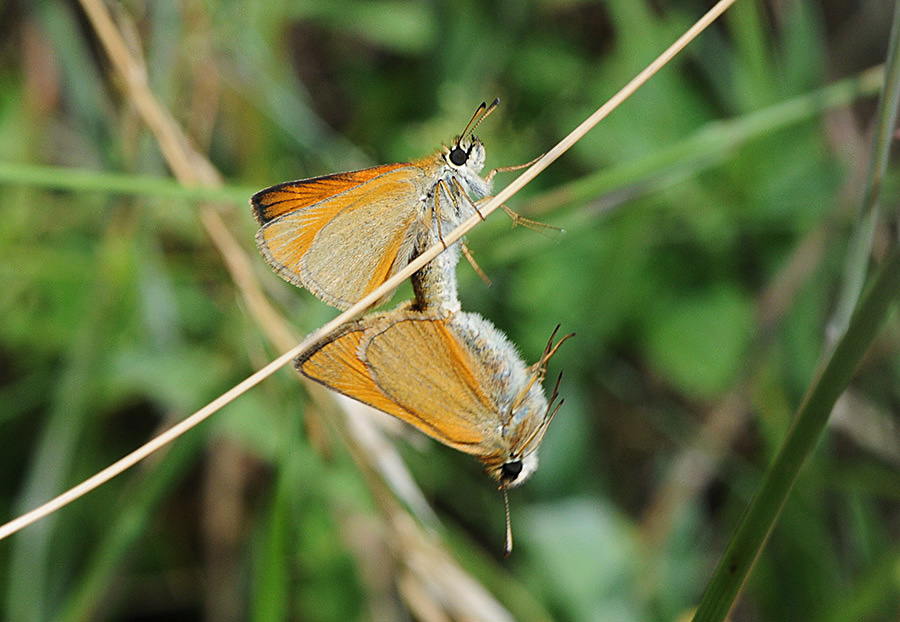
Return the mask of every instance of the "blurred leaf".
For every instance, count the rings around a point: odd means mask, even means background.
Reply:
[[[375,0],[362,3],[343,1],[300,4],[299,15],[319,21],[337,30],[342,30],[397,52],[410,54],[422,52],[434,43],[437,26],[432,12],[426,4],[402,0]]]
[[[694,398],[709,398],[725,390],[735,379],[739,372],[753,332],[754,314],[752,303],[737,290],[723,287],[707,291],[687,292],[685,298],[674,298],[670,291],[655,303],[653,313],[649,319],[644,347],[651,364],[680,391]]]
[[[627,522],[611,508],[587,499],[573,499],[548,505],[528,507],[519,520],[518,535],[521,554],[529,558],[533,567],[540,569],[541,580],[534,588],[556,594],[556,605],[566,611],[566,617],[580,620],[623,621],[646,619],[646,613],[638,603],[634,584],[640,570],[635,562],[638,543]]]

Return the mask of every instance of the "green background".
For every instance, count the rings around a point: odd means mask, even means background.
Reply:
[[[409,577],[453,575],[441,551],[413,557],[398,525],[407,512],[355,458],[341,412],[284,369],[155,457],[70,506],[0,543],[0,618],[12,620],[336,620],[399,619],[466,606],[497,620],[476,598],[494,598],[517,620],[676,620],[690,615],[826,351],[826,328],[838,303],[848,243],[867,170],[878,81],[859,77],[886,58],[891,2],[741,2],[727,16],[515,198],[509,207],[567,231],[561,236],[539,235],[495,214],[469,235],[469,246],[494,284],[487,288],[464,261],[458,268],[462,308],[483,314],[511,337],[528,363],[537,359],[555,325],[576,334],[551,361],[549,379],[566,370],[560,390],[566,401],[543,442],[538,474],[510,496],[516,551],[504,560],[502,498],[474,460],[399,428],[395,445],[436,516],[426,529],[469,576],[449,604]],[[424,156],[459,132],[481,101],[501,97],[501,106],[479,129],[492,167],[524,163],[547,150],[645,66],[709,7],[704,2],[612,0],[607,2],[242,2],[185,0],[112,4],[128,43],[143,55],[151,89],[226,179],[221,190],[190,189],[173,182],[158,145],[131,103],[82,10],[74,2],[0,2],[0,496],[0,516],[12,518],[99,470],[220,394],[279,354],[246,304],[199,217],[208,198],[251,259],[254,277],[299,335],[311,332],[336,312],[272,274],[256,252],[248,197],[277,182]],[[897,317],[871,348],[790,498],[731,616],[735,620],[896,620],[900,595],[900,454]],[[884,181],[883,206],[896,210],[897,182],[893,169]],[[873,237],[876,256],[897,232],[880,226]],[[404,285],[391,305],[411,295]]]

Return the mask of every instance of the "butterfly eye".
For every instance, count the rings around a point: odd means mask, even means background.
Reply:
[[[462,166],[467,160],[469,155],[468,151],[462,149],[460,145],[456,145],[451,151],[449,155],[449,159],[450,163],[456,166]]]
[[[516,460],[505,463],[501,467],[501,481],[505,483],[510,483],[516,480],[523,468],[522,460]]]

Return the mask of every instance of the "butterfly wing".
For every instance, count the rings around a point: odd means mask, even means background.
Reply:
[[[296,366],[305,375],[343,394],[363,402],[407,422],[438,441],[464,452],[479,455],[495,450],[491,441],[497,433],[491,426],[491,414],[496,406],[478,383],[479,365],[471,353],[448,329],[442,320],[423,316],[394,320],[387,315],[369,317],[348,327],[307,355],[298,359]]]
[[[305,375],[333,390],[403,419],[405,415],[401,413],[396,404],[389,401],[372,380],[367,368],[358,356],[359,346],[365,335],[365,328],[358,322],[346,326],[316,348],[295,360],[295,367]]]
[[[448,445],[465,452],[480,455],[492,453],[497,450],[500,436],[497,414],[499,407],[482,382],[489,377],[487,371],[471,349],[450,329],[445,321],[427,316],[414,316],[393,323],[375,334],[363,345],[365,362],[375,383],[391,400],[423,423],[408,421],[427,433],[426,425],[434,431],[430,435]]]
[[[268,263],[287,281],[307,288],[327,303],[346,309],[408,263],[415,239],[415,225],[423,198],[421,190],[427,181],[421,168],[404,164],[396,164],[279,185],[256,194],[251,201],[261,227],[256,237],[258,247]]]
[[[403,163],[383,165],[355,171],[328,175],[296,181],[282,183],[257,192],[251,199],[254,215],[260,225],[264,225],[284,214],[316,204],[393,170],[408,165]]]

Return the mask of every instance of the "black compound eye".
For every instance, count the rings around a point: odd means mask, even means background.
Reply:
[[[456,166],[462,166],[467,161],[469,153],[458,145],[451,150],[449,155],[449,159],[452,164]]]
[[[503,482],[510,483],[516,480],[523,468],[523,463],[519,460],[504,463],[501,467],[501,479]]]

